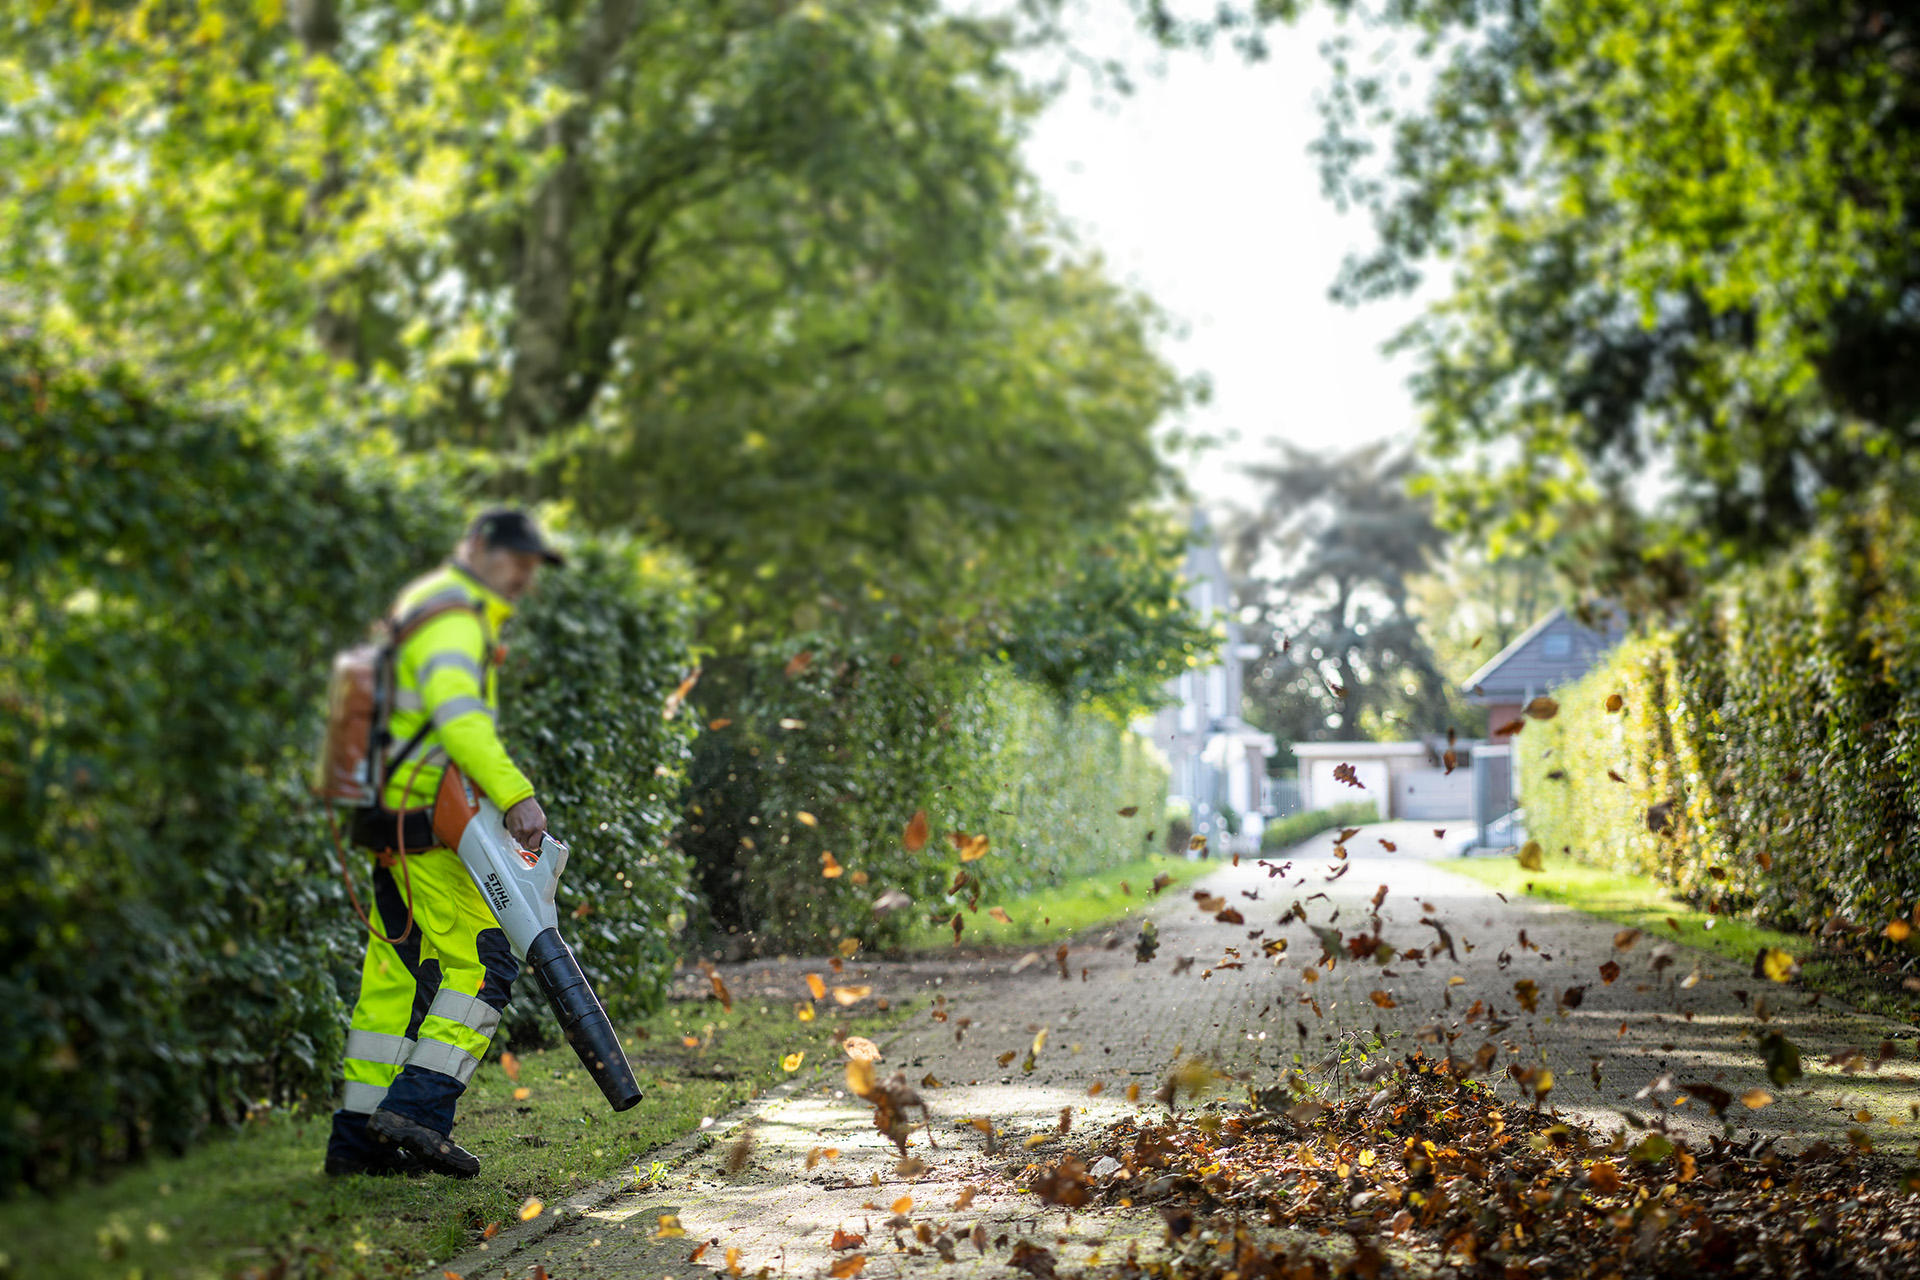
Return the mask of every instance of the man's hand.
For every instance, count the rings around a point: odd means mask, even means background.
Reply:
[[[529,796],[513,805],[503,816],[503,823],[508,833],[525,849],[531,851],[537,850],[547,830],[547,820],[541,807],[533,797]]]

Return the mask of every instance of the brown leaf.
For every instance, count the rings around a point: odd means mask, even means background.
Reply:
[[[508,1051],[503,1051],[500,1058],[500,1065],[504,1073],[508,1076],[509,1080],[517,1084],[520,1079],[520,1062],[516,1055]]]
[[[1378,1007],[1382,1009],[1392,1009],[1398,1007],[1397,1003],[1389,992],[1382,990],[1375,990],[1370,993],[1370,1000]]]
[[[730,726],[733,722],[731,718],[725,717],[718,717],[709,721],[707,727],[711,731],[717,732]]]
[[[1624,705],[1624,699],[1620,693],[1612,693],[1605,700],[1605,710],[1610,713],[1620,712]]]
[[[1355,768],[1351,763],[1342,762],[1335,765],[1332,773],[1335,780],[1358,789],[1366,789],[1364,784],[1359,781]]]
[[[1517,717],[1502,725],[1493,731],[1494,737],[1517,735],[1526,727],[1526,719]]]
[[[903,833],[903,844],[907,851],[916,853],[924,849],[930,838],[930,827],[926,811],[922,809],[916,811],[905,826]]]
[[[1526,716],[1534,719],[1545,720],[1554,718],[1558,714],[1559,704],[1552,698],[1544,695],[1536,697],[1526,705],[1524,712]]]
[[[1230,924],[1245,924],[1245,919],[1242,913],[1234,908],[1228,907],[1216,914],[1214,918],[1219,922]]]
[[[1604,985],[1612,985],[1618,978],[1622,972],[1621,967],[1616,961],[1608,960],[1599,967],[1599,973],[1603,980]]]
[[[731,994],[721,975],[717,971],[709,970],[708,974],[713,995],[722,1002],[724,1011],[731,1012]]]
[[[1003,924],[1011,924],[1010,917],[1004,909],[998,906],[995,906],[988,909],[988,915],[995,920]]]
[[[1134,816],[1138,813],[1138,806],[1127,806],[1118,810],[1118,815],[1124,818],[1130,818]]]
[[[696,666],[680,683],[667,698],[663,706],[663,718],[669,720],[676,717],[686,698],[701,677],[701,668]]]
[[[964,837],[964,842],[959,848],[962,863],[976,861],[984,857],[989,851],[989,838],[985,833]]]
[[[813,652],[803,650],[793,655],[785,665],[783,671],[787,678],[792,679],[804,673],[811,666],[813,659]]]
[[[1623,950],[1631,949],[1642,935],[1641,931],[1637,928],[1628,928],[1616,932],[1613,941],[1614,949]]]
[[[1154,879],[1151,886],[1151,890],[1154,894],[1158,894],[1171,884],[1173,879],[1169,873],[1159,873]]]
[[[852,1254],[835,1262],[830,1269],[829,1274],[832,1280],[848,1280],[862,1270],[867,1260],[864,1255]]]
[[[836,1228],[831,1239],[830,1248],[835,1251],[841,1251],[862,1246],[865,1242],[865,1237],[859,1234],[851,1233]]]

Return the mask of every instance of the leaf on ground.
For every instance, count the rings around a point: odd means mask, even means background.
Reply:
[[[865,1265],[867,1259],[864,1255],[852,1254],[835,1262],[831,1267],[829,1273],[832,1280],[848,1280],[859,1273]]]
[[[517,1212],[521,1221],[530,1221],[538,1217],[544,1211],[544,1203],[539,1197],[529,1196]]]

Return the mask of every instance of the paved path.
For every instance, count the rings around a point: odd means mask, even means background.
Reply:
[[[1275,860],[1222,868],[1196,888],[1225,899],[1245,923],[1221,923],[1182,891],[1153,908],[1161,945],[1152,963],[1135,962],[1136,926],[1075,943],[1062,968],[1049,948],[1021,965],[1017,956],[855,966],[888,999],[943,999],[944,1023],[923,1012],[888,1048],[886,1066],[925,1086],[936,1150],[921,1130],[911,1149],[927,1171],[902,1177],[896,1152],[871,1126],[871,1107],[846,1095],[838,1069],[821,1073],[759,1112],[745,1165],[727,1172],[733,1137],[676,1166],[661,1185],[624,1192],[522,1244],[513,1231],[451,1266],[466,1276],[526,1276],[537,1262],[556,1280],[689,1277],[726,1263],[729,1248],[741,1270],[824,1274],[835,1229],[866,1235],[867,1277],[938,1267],[940,1255],[905,1226],[896,1235],[921,1255],[894,1250],[893,1204],[911,1196],[907,1220],[959,1241],[980,1222],[988,1237],[1029,1238],[1076,1260],[1149,1228],[1144,1215],[1067,1218],[996,1182],[961,1210],[964,1188],[987,1185],[986,1173],[1057,1154],[1063,1107],[1075,1126],[1099,1125],[1150,1101],[1172,1063],[1196,1052],[1246,1084],[1268,1085],[1299,1063],[1319,1073],[1338,1044],[1387,1033],[1395,1055],[1450,1032],[1459,1056],[1488,1051],[1497,1065],[1550,1066],[1556,1080],[1548,1104],[1611,1129],[1622,1125],[1621,1108],[1652,1117],[1672,1092],[1639,1093],[1666,1075],[1675,1086],[1708,1081],[1736,1096],[1764,1085],[1779,1100],[1755,1112],[1736,1101],[1728,1113],[1740,1126],[1794,1142],[1841,1141],[1858,1128],[1881,1150],[1911,1142],[1920,1091],[1913,1033],[1887,1021],[1808,1002],[1805,991],[1750,978],[1744,968],[1650,936],[1616,952],[1613,925],[1535,900],[1504,901],[1477,882],[1448,872],[1431,827],[1396,822],[1369,827],[1349,841],[1344,865],[1324,835]],[[1400,951],[1434,948],[1444,924],[1456,951],[1383,965],[1342,956],[1328,973],[1312,925],[1366,934],[1380,887],[1379,935]],[[1753,1037],[1755,1000],[1766,998],[1772,1023],[1802,1049],[1808,1077],[1789,1090],[1767,1085]],[[738,966],[735,987],[800,998],[810,961]],[[1665,1114],[1672,1129],[1697,1138],[1720,1127],[1697,1101]],[[1872,1061],[1890,1037],[1899,1056],[1874,1070],[1846,1072],[1826,1058],[1856,1048]],[[957,1248],[962,1269],[1004,1271],[1006,1252]],[[686,1237],[655,1239],[662,1214],[676,1214]],[[991,1157],[972,1117],[991,1117],[999,1151]],[[1046,1037],[1030,1074],[1020,1067],[1042,1029]],[[1537,991],[1535,1013],[1526,1013],[1516,983]],[[1309,919],[1277,923],[1299,899]],[[1609,986],[1598,972],[1611,959],[1623,973]],[[1557,997],[1578,986],[1578,1007],[1557,1008]],[[1267,957],[1263,942],[1285,938],[1285,954]],[[1521,1087],[1502,1074],[1498,1088],[1516,1097]],[[717,1241],[693,1264],[688,1255],[705,1240]]]

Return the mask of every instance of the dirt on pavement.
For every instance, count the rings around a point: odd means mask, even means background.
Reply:
[[[930,1002],[886,1048],[880,1074],[900,1070],[925,1101],[931,1121],[912,1135],[908,1163],[873,1123],[873,1107],[848,1093],[841,1063],[813,1066],[784,1094],[748,1108],[746,1125],[674,1165],[660,1180],[580,1198],[580,1212],[511,1231],[444,1267],[464,1277],[528,1275],[539,1264],[553,1280],[692,1277],[699,1270],[819,1274],[857,1253],[869,1278],[918,1269],[1005,1270],[1007,1240],[1044,1242],[1064,1268],[1161,1235],[1158,1216],[1125,1208],[1072,1217],[1018,1189],[1017,1170],[1062,1149],[1062,1126],[1102,1125],[1139,1108],[1165,1110],[1152,1096],[1181,1059],[1204,1056],[1223,1092],[1269,1087],[1294,1070],[1345,1085],[1341,1045],[1481,1058],[1502,1097],[1533,1097],[1509,1066],[1537,1087],[1542,1066],[1553,1073],[1543,1104],[1604,1131],[1653,1122],[1695,1143],[1723,1128],[1696,1100],[1671,1106],[1694,1082],[1772,1103],[1753,1110],[1736,1100],[1726,1113],[1741,1138],[1775,1138],[1781,1151],[1818,1141],[1898,1150],[1919,1134],[1920,1072],[1912,1029],[1841,1008],[1674,941],[1649,935],[1617,948],[1615,925],[1532,899],[1505,901],[1478,882],[1451,873],[1431,826],[1387,822],[1362,829],[1336,858],[1332,832],[1274,858],[1244,858],[1154,905],[1157,949],[1142,963],[1137,924],[1023,954],[850,961],[840,981],[872,985],[875,998]],[[822,959],[724,966],[736,998],[805,1000],[807,972],[835,981]],[[1798,1048],[1806,1076],[1784,1087],[1768,1079],[1755,1031],[1778,1032]],[[1388,963],[1353,958],[1354,939],[1377,936],[1392,947]]]

